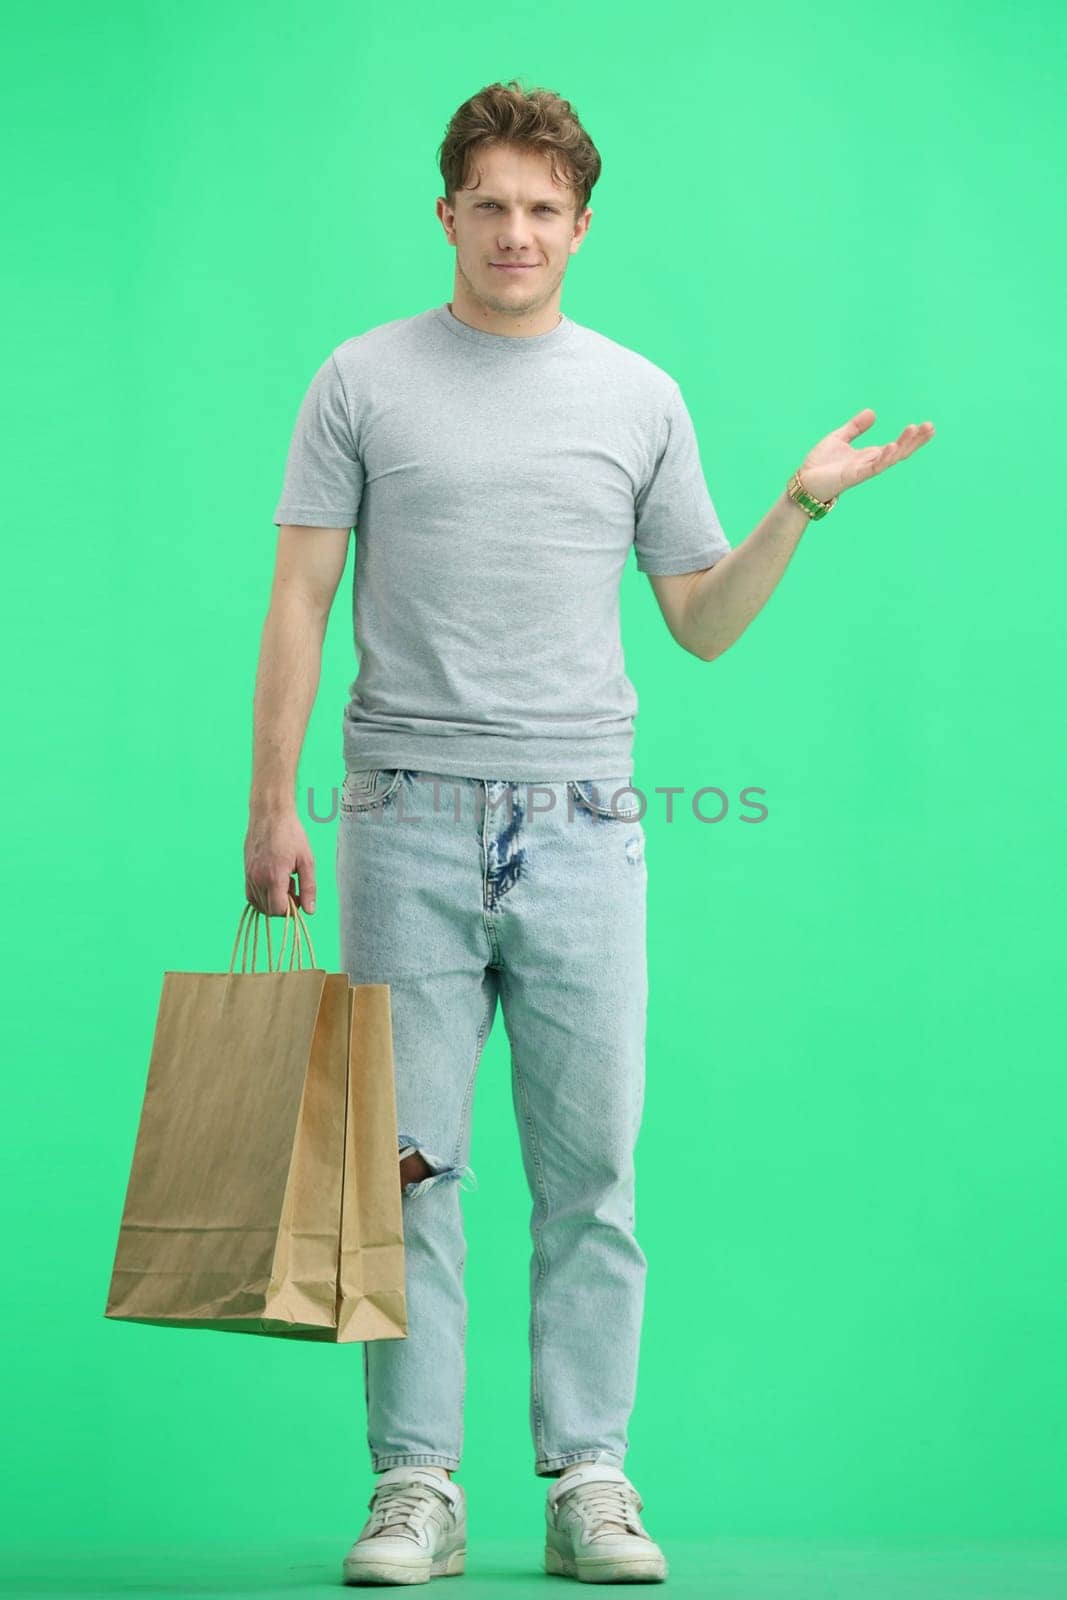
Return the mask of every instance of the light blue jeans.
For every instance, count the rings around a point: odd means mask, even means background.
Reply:
[[[347,773],[342,788],[336,852],[342,963],[352,982],[390,984],[400,1158],[417,1149],[432,1173],[402,1188],[408,1337],[365,1341],[363,1348],[368,1441],[375,1473],[404,1463],[458,1467],[462,1449],[467,1303],[463,1280],[466,1251],[460,1200],[470,1149],[470,1115],[476,1071],[500,1001],[510,1047],[512,1095],[531,1200],[530,1417],[536,1475],[556,1476],[571,1462],[589,1459],[623,1467],[635,1394],[647,1261],[635,1237],[635,1150],[644,1099],[647,993],[644,805],[627,777],[532,784],[395,769]]]

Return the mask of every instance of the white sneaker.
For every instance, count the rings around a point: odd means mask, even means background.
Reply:
[[[623,1472],[614,1466],[591,1462],[567,1471],[552,1483],[547,1493],[545,1571],[589,1582],[663,1581],[669,1573],[666,1558],[641,1523],[639,1514],[644,1502]]]
[[[399,1584],[427,1582],[431,1577],[456,1575],[464,1572],[466,1548],[466,1506],[464,1489],[443,1473],[415,1465],[399,1465],[380,1474],[369,1504],[371,1515],[342,1563],[345,1584]]]

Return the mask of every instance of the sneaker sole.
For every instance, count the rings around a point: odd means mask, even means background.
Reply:
[[[414,1558],[409,1561],[384,1560],[379,1557],[346,1558],[343,1565],[343,1579],[345,1584],[409,1584],[426,1582],[434,1577],[458,1575],[464,1573],[466,1550],[465,1545],[433,1561],[429,1558]]]
[[[596,1560],[584,1559],[580,1560],[547,1544],[545,1550],[545,1571],[550,1574],[570,1577],[587,1582],[664,1581],[669,1573],[665,1558],[650,1556],[627,1561],[611,1558]]]

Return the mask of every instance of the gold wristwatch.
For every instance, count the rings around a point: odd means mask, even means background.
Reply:
[[[836,495],[826,503],[809,494],[804,487],[798,471],[795,470],[786,487],[786,492],[789,498],[802,508],[811,520],[817,520],[825,516],[838,501]]]

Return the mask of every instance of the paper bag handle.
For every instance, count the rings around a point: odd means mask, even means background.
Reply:
[[[264,917],[266,930],[268,970],[282,970],[285,941],[291,925],[293,932],[288,969],[292,972],[295,955],[298,970],[304,970],[299,935],[302,933],[309,954],[311,967],[315,967],[315,954],[304,915],[290,891],[288,896],[277,969],[274,967],[271,942],[270,917],[249,902],[244,907],[239,922],[230,963],[229,971],[233,973],[238,947],[244,934],[240,972],[246,972],[249,932],[253,932],[250,971],[255,972],[260,916]]]

